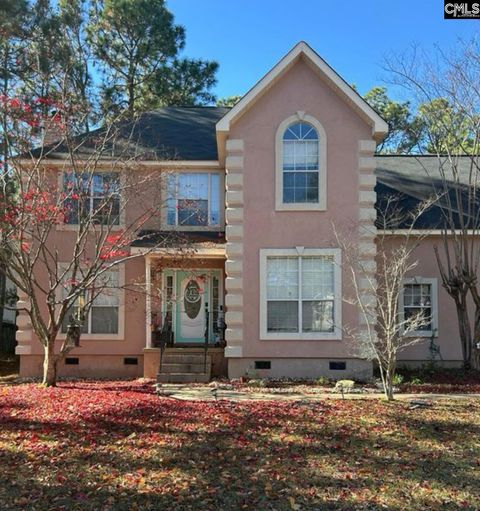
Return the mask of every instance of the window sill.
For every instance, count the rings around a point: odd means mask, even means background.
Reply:
[[[80,343],[83,341],[102,341],[106,340],[111,341],[121,341],[125,340],[123,334],[81,334]],[[64,341],[66,338],[66,334],[59,334],[57,337],[58,340]]]
[[[118,231],[124,229],[125,227],[124,225],[120,224],[121,225],[116,225],[110,226],[106,225],[102,226],[98,225],[91,225],[90,228],[92,228],[96,230],[100,230],[104,227],[104,230],[114,231]],[[78,231],[79,227],[79,224],[58,224],[57,226],[57,230],[60,231]]]
[[[277,203],[275,210],[278,211],[326,211],[326,205],[317,203],[313,204],[309,204],[307,203],[303,204],[297,203],[286,204],[282,203]]]
[[[418,337],[425,338],[431,338],[433,334],[433,338],[438,338],[438,332],[436,331],[418,331],[416,332],[410,332],[407,334],[403,334],[403,337],[410,338]]]
[[[224,232],[226,226],[218,224],[219,225],[203,226],[189,226],[181,225],[183,226],[167,225],[162,225],[162,230],[169,231],[211,231],[215,232],[220,231]]]
[[[341,330],[329,333],[325,332],[325,333],[320,332],[312,333],[295,334],[289,333],[262,333],[260,336],[260,340],[264,340],[299,341],[319,341],[338,340],[342,340]]]

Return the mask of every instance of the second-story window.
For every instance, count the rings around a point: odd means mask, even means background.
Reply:
[[[317,130],[312,125],[302,122],[298,122],[289,126],[285,131],[283,137],[283,203],[319,203],[319,142]]]
[[[118,225],[120,214],[120,177],[118,172],[68,173],[64,173],[63,183],[64,191],[66,197],[66,204],[65,224],[78,225],[81,219],[89,216],[93,216],[93,222],[103,225]]]
[[[213,226],[220,225],[220,175],[216,173],[194,173],[186,172],[184,173],[173,173],[168,176],[167,195],[167,224],[173,226]]]

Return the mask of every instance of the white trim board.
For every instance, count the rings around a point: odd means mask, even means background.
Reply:
[[[126,168],[133,170],[144,167],[184,168],[190,168],[221,169],[220,162],[216,160],[136,160],[121,162],[114,160],[112,161],[104,160],[95,163],[95,168],[101,169],[122,168]],[[56,167],[71,167],[72,162],[69,158],[59,159],[51,159],[46,155],[40,158],[34,158],[30,159],[24,158],[20,158],[15,160],[24,165],[35,164],[46,165]],[[74,161],[76,166],[84,165],[87,167],[92,167],[92,162],[88,160],[75,159]]]
[[[226,256],[226,249],[224,244],[218,248],[193,248],[191,253],[183,253],[180,249],[166,248],[160,248],[154,249],[146,247],[132,247],[130,250],[132,254],[144,255],[152,258],[159,257],[177,257],[183,254],[186,259],[203,258],[220,258],[224,259]]]
[[[449,236],[457,235],[461,235],[464,233],[460,230],[456,230],[455,233],[452,230],[448,229],[445,231],[437,229],[427,230],[429,229],[408,229],[388,230],[378,229],[376,233],[391,236],[401,236],[405,235],[424,236],[440,236],[444,235]],[[474,229],[476,230],[468,229],[465,234],[469,236],[476,236],[480,235],[480,229]]]

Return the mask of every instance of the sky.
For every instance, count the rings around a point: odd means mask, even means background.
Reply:
[[[382,66],[387,56],[404,52],[414,44],[430,51],[437,45],[445,49],[452,48],[462,39],[469,39],[480,32],[480,20],[443,20],[443,0],[276,0],[167,0],[167,5],[174,15],[176,22],[186,27],[186,41],[185,56],[215,60],[219,63],[218,82],[214,92],[220,97],[244,94],[300,40],[304,40],[349,83],[354,83],[362,95],[375,85],[388,85],[389,76]],[[401,100],[398,90],[391,94]]]

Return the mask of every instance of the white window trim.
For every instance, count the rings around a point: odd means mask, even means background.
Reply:
[[[113,267],[112,270],[118,271],[118,283],[119,287],[118,292],[119,303],[118,306],[118,332],[115,334],[103,334],[83,333],[81,334],[80,343],[81,344],[83,340],[125,340],[125,291],[124,287],[125,281],[125,264],[121,263]],[[66,334],[60,331],[57,337],[60,340],[65,340]],[[57,292],[57,300],[61,300],[61,293],[62,291],[59,285]],[[68,263],[60,263],[59,268],[66,267]],[[57,309],[57,314],[60,307],[58,304]]]
[[[411,277],[403,280],[403,286],[410,284],[427,284],[431,286],[431,298],[432,320],[432,330],[412,331],[405,334],[402,328],[402,334],[406,337],[433,337],[431,336],[438,337],[438,282],[437,278]],[[399,313],[400,321],[404,322],[404,291],[403,288],[399,296]]]
[[[162,206],[162,229],[166,230],[185,231],[217,231],[223,228],[225,224],[225,173],[217,169],[207,168],[209,169],[197,168],[184,168],[164,174],[162,181],[162,191],[165,195]],[[197,174],[205,173],[210,174],[215,174],[219,176],[219,209],[219,223],[205,226],[175,225],[168,224],[168,207],[167,203],[168,195],[168,178],[172,173],[176,174],[186,174],[190,173]],[[210,214],[210,200],[211,190],[209,185],[208,209]],[[209,184],[211,180],[209,177]]]
[[[327,207],[327,140],[325,130],[319,121],[315,118],[302,112],[297,113],[282,121],[277,129],[275,143],[275,183],[276,211],[324,211]],[[304,122],[310,124],[316,129],[318,134],[319,166],[319,184],[318,197],[319,199],[317,203],[283,203],[283,136],[286,129],[292,124],[298,122]]]
[[[298,247],[291,249],[260,249],[260,340],[342,340],[342,290],[341,249],[337,248],[330,248],[324,249]],[[334,262],[334,328],[333,332],[320,332],[276,333],[268,332],[267,325],[267,257],[290,256],[298,257],[302,256],[306,257],[311,256],[333,256]]]
[[[126,177],[125,172],[116,170],[102,169],[96,169],[93,173],[109,173],[118,172],[120,179],[120,213],[119,224],[110,226],[102,225],[92,225],[92,228],[99,230],[108,228],[111,231],[117,231],[125,228],[126,222],[126,210],[125,197],[123,196],[121,191],[125,189],[126,185]],[[57,225],[57,230],[72,231],[78,230],[79,224],[71,224],[63,222]],[[64,189],[64,174],[69,172],[64,169],[60,171],[59,170],[57,179],[59,192],[62,193]]]

